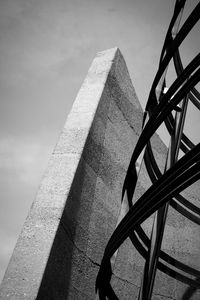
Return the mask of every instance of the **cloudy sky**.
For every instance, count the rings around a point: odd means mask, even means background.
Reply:
[[[50,154],[53,149],[63,125],[78,91],[96,52],[118,46],[125,57],[134,86],[141,102],[144,107],[153,78],[157,69],[160,51],[173,10],[174,0],[77,0],[0,0],[0,282],[19,233],[35,195]],[[185,63],[200,50],[199,27],[193,31],[191,37],[183,44],[182,55]],[[200,123],[199,116],[193,113],[193,121],[195,125],[191,131],[196,132]],[[186,11],[190,11],[199,0],[188,0]]]

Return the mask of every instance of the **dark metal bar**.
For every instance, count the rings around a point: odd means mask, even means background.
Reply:
[[[106,247],[96,282],[96,286],[100,299],[118,299],[111,285],[112,268],[119,246],[129,237],[136,249],[146,260],[139,298],[141,300],[151,300],[157,268],[177,280],[190,285],[193,292],[196,288],[200,288],[200,272],[186,265],[163,252],[161,247],[169,205],[196,224],[200,225],[200,209],[183,197],[180,192],[195,182],[200,179],[200,144],[194,145],[189,138],[183,133],[188,104],[189,100],[200,110],[200,93],[195,89],[195,85],[200,81],[200,53],[184,68],[180,58],[179,47],[200,18],[200,1],[196,6],[179,30],[180,21],[186,0],[176,0],[174,12],[165,39],[160,58],[159,67],[151,88],[143,119],[143,129],[130,161],[122,192],[122,213],[119,222]],[[164,121],[171,138],[165,168],[163,175],[158,166],[151,147],[151,138],[156,131]],[[133,206],[132,199],[137,181],[139,172],[136,167],[137,162],[143,155],[147,171],[152,183],[150,187],[138,200]],[[164,95],[164,89],[166,85],[166,74],[168,65],[173,58],[177,78]],[[141,227],[142,223],[154,212],[155,214],[150,240]],[[184,153],[183,157],[179,158],[180,149]]]

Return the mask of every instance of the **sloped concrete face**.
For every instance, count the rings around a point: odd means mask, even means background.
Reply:
[[[131,155],[141,130],[142,110],[131,82],[123,57],[118,49],[114,48],[98,54],[94,60],[72,108],[58,142],[52,155],[35,200],[32,206],[19,238],[1,286],[0,297],[2,299],[95,299],[95,279],[105,246],[116,225],[121,202],[121,195],[122,185]]]
[[[95,58],[90,68],[87,76],[79,92],[48,165],[35,200],[33,203],[15,248],[0,289],[0,299],[69,299],[80,300],[97,299],[95,292],[95,283],[96,277],[105,247],[116,226],[121,205],[122,186],[131,156],[141,131],[141,126],[143,113],[129,76],[125,62],[119,50],[115,48],[99,53]],[[182,260],[194,266],[197,261],[200,245],[200,238],[195,226],[171,209],[167,222],[162,249],[178,259]],[[128,239],[119,249],[113,272],[112,284],[119,299],[137,299],[144,265],[144,260],[131,244]],[[153,299],[180,299],[187,287],[157,271]],[[152,139],[153,150],[160,169],[164,169],[166,153],[166,147],[156,134]],[[138,199],[150,185],[145,167],[142,166],[135,194],[134,201]],[[197,186],[186,191],[187,197],[198,203]],[[149,236],[152,224],[152,216],[142,226]],[[194,294],[192,299],[199,299],[198,295]]]

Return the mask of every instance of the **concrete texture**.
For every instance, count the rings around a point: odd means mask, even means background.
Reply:
[[[142,110],[129,76],[125,62],[119,50],[115,48],[99,53],[94,60],[72,108],[58,142],[52,155],[35,200],[32,206],[15,248],[0,289],[0,299],[72,299],[76,300],[95,299],[94,284],[105,246],[116,225],[120,209],[122,186],[133,149],[141,132]],[[112,284],[120,299],[137,299],[143,269],[144,261],[131,244],[128,239],[120,248],[116,260]],[[195,264],[199,247],[200,236],[193,225],[173,211],[168,221],[163,248],[170,254]],[[158,273],[155,286],[153,299],[179,299],[186,287],[165,275]],[[152,140],[155,155],[161,169],[164,167],[166,147],[156,134]],[[151,185],[143,165],[138,184],[134,201]],[[152,217],[143,224],[145,231],[149,234],[152,221]],[[194,192],[190,188],[187,192],[190,198],[194,198]],[[195,199],[199,199],[197,194]]]

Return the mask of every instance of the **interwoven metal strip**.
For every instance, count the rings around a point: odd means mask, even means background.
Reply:
[[[145,259],[145,266],[139,296],[139,300],[147,300],[151,298],[157,269],[195,289],[200,288],[200,272],[189,266],[177,260],[161,250],[161,246],[169,205],[196,224],[200,225],[200,209],[183,197],[180,193],[200,178],[200,143],[196,145],[184,134],[183,130],[189,100],[193,103],[197,109],[200,109],[200,93],[194,88],[200,80],[200,53],[184,68],[180,58],[179,47],[200,18],[200,3],[198,3],[186,20],[180,27],[180,23],[186,0],[176,0],[174,11],[166,36],[160,58],[159,67],[150,91],[143,119],[143,129],[132,155],[122,191],[122,201],[128,201],[128,211],[119,223],[107,244],[96,281],[96,290],[99,295],[99,299],[118,299],[110,283],[112,275],[112,266],[113,256],[124,241],[129,237],[135,247]],[[170,140],[164,172],[160,170],[155,159],[150,140],[156,131],[163,122],[165,124],[170,136]],[[139,173],[136,165],[142,154],[147,171],[152,183],[149,189],[132,205],[132,201]],[[177,78],[166,91],[166,76],[168,65],[173,60]],[[149,238],[140,225],[155,212],[151,238]],[[184,155],[180,158],[180,149]]]

